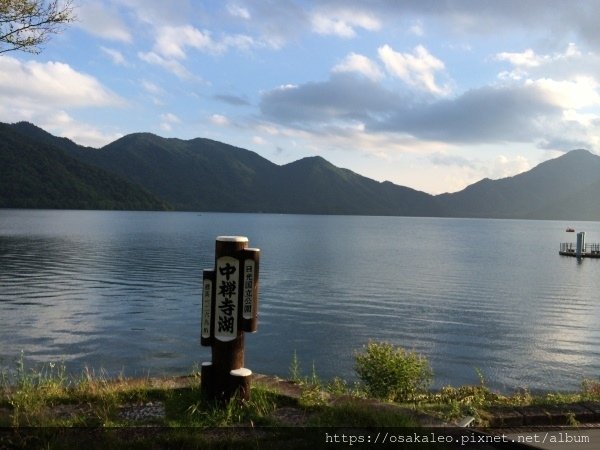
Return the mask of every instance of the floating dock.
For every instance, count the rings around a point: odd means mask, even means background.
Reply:
[[[596,243],[585,243],[585,232],[579,232],[577,235],[577,243],[561,243],[560,246],[559,254],[563,256],[570,256],[580,258],[600,258],[600,244]]]

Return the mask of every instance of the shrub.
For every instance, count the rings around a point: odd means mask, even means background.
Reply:
[[[396,347],[389,343],[383,342],[370,342],[363,348],[363,352],[355,355],[355,369],[360,379],[365,385],[366,390],[369,395],[379,399],[398,402],[415,400],[418,395],[426,391],[432,379],[432,372],[426,358],[414,352],[410,352],[400,347]]]
[[[582,399],[587,400],[600,400],[600,381],[589,379],[584,379],[582,383],[581,391],[581,395]]]

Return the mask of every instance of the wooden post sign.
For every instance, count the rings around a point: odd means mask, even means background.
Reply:
[[[201,322],[201,345],[212,347],[212,362],[203,362],[201,372],[201,389],[206,399],[227,400],[236,395],[245,400],[249,399],[251,371],[244,367],[244,332],[253,332],[257,330],[258,283],[260,249],[248,248],[248,238],[239,236],[220,236],[216,238],[215,257],[215,269],[203,271]]]

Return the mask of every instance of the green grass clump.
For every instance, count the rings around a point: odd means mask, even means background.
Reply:
[[[12,407],[11,426],[35,426],[45,424],[48,419],[48,408],[58,403],[68,400],[68,392],[69,382],[64,364],[51,363],[44,365],[38,370],[28,370],[25,364],[23,353],[17,361],[15,372],[4,370],[1,378],[2,384],[2,398],[0,403]]]
[[[270,417],[273,412],[278,406],[280,399],[277,393],[258,386],[251,389],[250,401],[241,401],[234,397],[225,404],[207,401],[199,398],[199,390],[192,388],[178,389],[168,398],[165,404],[168,426],[216,427],[245,425],[249,426],[265,426],[273,424]]]
[[[363,349],[363,351],[355,355],[355,369],[359,377],[364,384],[366,392],[372,397],[387,401],[404,402],[417,400],[419,396],[427,391],[433,376],[428,360],[415,352],[411,352],[386,342],[369,342]]]
[[[590,379],[586,379],[582,381],[581,390],[581,396],[582,400],[587,401],[600,401],[600,381]]]

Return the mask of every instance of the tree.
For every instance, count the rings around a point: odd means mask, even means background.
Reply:
[[[40,46],[49,40],[50,35],[62,31],[63,25],[74,20],[72,0],[0,0],[0,54],[11,51],[20,50],[31,53],[39,53],[41,50]]]

